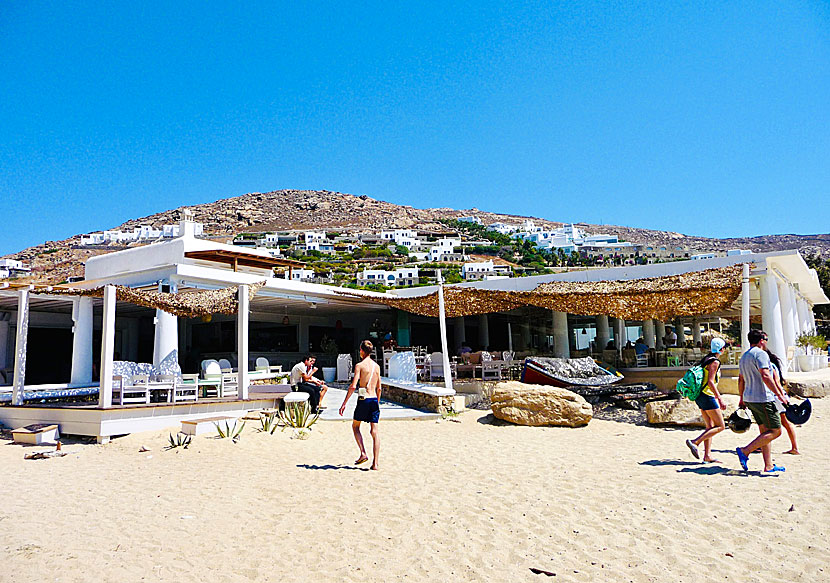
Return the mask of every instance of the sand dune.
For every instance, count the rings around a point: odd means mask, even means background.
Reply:
[[[23,455],[36,449],[0,442],[4,502],[0,508],[0,581],[355,581],[634,581],[709,582],[830,581],[830,505],[826,501],[826,476],[830,475],[830,455],[826,447],[830,403],[816,402],[813,420],[799,431],[803,457],[781,456],[788,443],[775,443],[776,461],[788,467],[781,477],[760,476],[761,456],[751,456],[751,474],[741,473],[733,449],[748,437],[725,432],[714,443],[721,464],[705,465],[692,461],[683,441],[695,433],[598,420],[581,429],[533,428],[489,424],[485,412],[467,411],[458,422],[398,421],[382,424],[383,447],[380,473],[350,465],[356,454],[348,423],[320,422],[307,441],[290,439],[288,432],[268,435],[255,432],[249,423],[239,443],[199,436],[188,450],[164,451],[168,432],[134,434],[105,445],[65,445],[70,455],[57,459],[24,462]],[[532,567],[555,573],[555,578],[530,572]]]

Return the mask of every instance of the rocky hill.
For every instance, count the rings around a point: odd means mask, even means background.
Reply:
[[[185,207],[193,213],[194,220],[203,223],[206,236],[225,242],[238,233],[274,230],[301,229],[323,229],[345,231],[371,231],[393,228],[444,229],[438,220],[444,218],[456,218],[473,214],[485,221],[515,223],[531,217],[483,212],[476,209],[457,210],[448,208],[419,209],[414,207],[397,205],[368,197],[325,191],[282,190],[266,193],[252,193],[195,206],[183,207],[128,221],[120,226],[101,225],[101,230],[112,228],[130,231],[136,226],[147,225],[158,227],[179,222]],[[830,257],[830,234],[810,235],[770,235],[747,238],[717,239],[689,236],[677,233],[608,225],[578,224],[588,232],[616,234],[625,241],[686,246],[700,251],[746,248],[761,252],[797,248],[807,255],[818,254]],[[31,263],[33,282],[57,283],[83,274],[83,263],[91,256],[124,248],[111,246],[103,250],[81,247],[79,235],[61,241],[49,241],[8,256]],[[558,222],[532,217],[538,225],[561,226]]]

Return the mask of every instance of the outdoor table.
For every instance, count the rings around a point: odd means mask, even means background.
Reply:
[[[158,392],[165,391],[165,398],[164,402],[172,402],[173,390],[174,387],[172,383],[168,382],[148,382],[148,388],[152,396],[153,392]],[[161,402],[160,400],[155,402]]]

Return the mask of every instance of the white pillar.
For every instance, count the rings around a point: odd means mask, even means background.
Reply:
[[[23,393],[25,382],[27,339],[29,316],[29,289],[25,288],[18,291],[18,308],[16,324],[15,364],[13,382],[12,405],[19,406],[23,404]]]
[[[626,324],[625,319],[621,318],[616,319],[616,323],[618,334],[618,349],[622,350],[628,340],[627,335]]]
[[[775,354],[781,358],[786,358],[786,350],[784,340],[784,335],[780,303],[777,284],[775,275],[768,274],[762,277],[761,291],[762,311],[762,325],[769,338],[768,347]]]
[[[643,321],[643,334],[645,343],[651,348],[656,348],[655,328],[654,321],[655,320],[649,319]]]
[[[609,323],[608,315],[598,315],[596,318],[596,342],[597,350],[600,351],[604,350],[610,338]]]
[[[109,408],[112,404],[113,356],[115,341],[116,291],[114,285],[105,285],[103,292],[103,308],[101,354],[99,393],[99,408]]]
[[[685,327],[683,320],[680,318],[675,318],[674,323],[673,321],[675,334],[677,335],[677,342],[676,346],[680,347],[684,347],[686,342]]]
[[[248,394],[249,374],[248,369],[249,321],[250,302],[249,297],[249,289],[248,285],[243,284],[238,287],[238,301],[239,307],[237,317],[237,351],[238,373],[238,399],[242,400],[248,398]]]
[[[815,331],[817,327],[816,326],[815,317],[812,305],[808,304],[808,322],[810,330]]]
[[[162,310],[156,309],[154,345],[153,356],[153,365],[157,366],[174,352],[176,360],[178,360],[178,320],[176,316]],[[172,282],[169,284],[171,293],[176,293],[176,285]]]
[[[488,350],[490,345],[489,330],[489,322],[487,314],[480,314],[478,317],[478,334],[479,344],[482,350]]]
[[[463,315],[458,317],[454,318],[454,348],[457,352],[460,347],[466,342],[465,321]]]
[[[798,314],[797,303],[797,299],[793,285],[788,285],[787,289],[790,300],[790,304],[792,307],[792,313],[791,315],[793,324],[794,338],[796,338],[802,333],[801,324]]]
[[[512,323],[508,322],[507,324],[508,336],[508,351],[513,352],[513,342],[512,327]]]
[[[661,349],[665,348],[664,343],[664,338],[666,334],[665,323],[659,320],[655,320],[656,349]]]
[[[570,358],[569,334],[568,332],[567,313],[558,311],[552,311],[553,321],[554,355],[556,358]]]
[[[702,341],[701,334],[701,328],[699,319],[696,316],[692,321],[692,331],[693,341],[696,348]]]
[[[442,355],[442,363],[446,389],[453,389],[452,375],[450,367],[450,363],[448,349],[445,308],[443,283],[441,281],[440,270],[439,272],[439,286],[438,290],[439,308],[439,325],[441,337]]]
[[[93,347],[93,310],[92,297],[76,297],[73,301],[72,315],[73,323],[73,346],[70,382],[74,384],[90,383],[92,379]]]
[[[809,325],[808,310],[808,306],[807,302],[803,299],[799,298],[796,303],[796,307],[800,324],[800,328],[802,332],[809,332],[810,328]]]
[[[741,313],[741,347],[742,353],[748,351],[750,346],[747,335],[750,329],[750,291],[749,264],[743,264],[742,269],[742,290]]]
[[[789,347],[795,346],[795,339],[796,335],[794,323],[794,307],[790,293],[790,287],[786,282],[778,281],[778,289],[782,319],[783,336],[785,351],[781,358],[786,358],[786,352]]]

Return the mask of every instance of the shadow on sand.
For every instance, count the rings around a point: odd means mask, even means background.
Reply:
[[[327,464],[323,465],[303,464],[298,464],[297,467],[299,468],[313,470],[342,470],[365,471],[369,471],[369,467],[357,467],[349,465],[337,465]]]
[[[758,471],[744,471],[740,469],[728,468],[715,464],[706,464],[701,462],[697,462],[669,459],[663,459],[661,460],[649,460],[639,463],[639,465],[652,466],[683,466],[676,470],[677,472],[692,473],[700,475],[724,475],[732,477],[748,477],[750,476],[766,478],[775,476],[778,474],[769,474]]]

